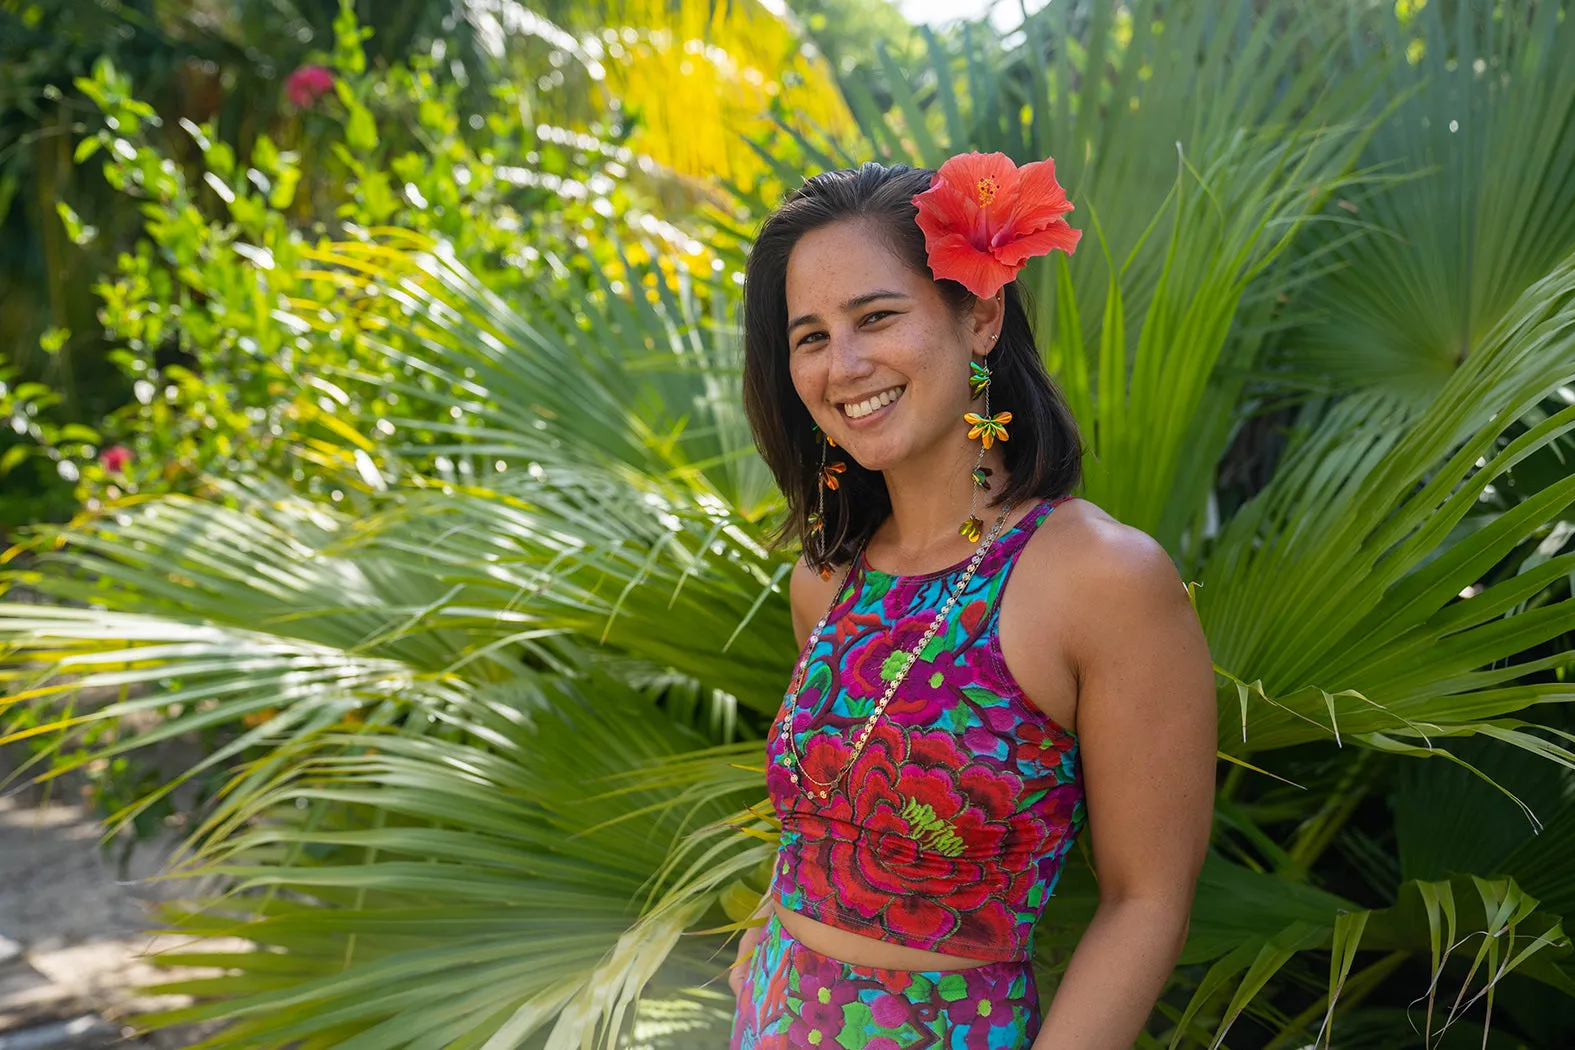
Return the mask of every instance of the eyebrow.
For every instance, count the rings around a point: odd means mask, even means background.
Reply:
[[[857,296],[845,301],[842,305],[843,311],[850,311],[876,300],[890,298],[911,299],[907,294],[897,291],[880,289]],[[789,322],[786,329],[789,334],[796,328],[804,324],[820,322],[821,318],[815,314],[805,314]]]

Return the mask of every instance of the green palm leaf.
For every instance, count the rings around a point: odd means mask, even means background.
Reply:
[[[1396,101],[1364,153],[1362,164],[1407,177],[1353,196],[1349,206],[1379,233],[1331,246],[1337,266],[1308,288],[1320,316],[1286,342],[1283,359],[1319,385],[1372,387],[1420,408],[1528,290],[1575,249],[1575,72],[1567,56],[1575,51],[1575,27],[1564,4],[1468,4],[1383,5],[1367,33],[1350,36],[1353,53],[1379,58],[1380,97]]]
[[[1386,748],[1455,732],[1490,732],[1494,718],[1569,696],[1562,683],[1524,684],[1524,676],[1564,662],[1558,656],[1532,661],[1521,655],[1575,626],[1575,605],[1564,599],[1525,609],[1523,602],[1569,568],[1568,560],[1549,561],[1519,576],[1489,580],[1466,601],[1460,595],[1484,582],[1484,574],[1556,520],[1575,497],[1575,484],[1565,478],[1481,527],[1461,527],[1489,485],[1532,452],[1556,440],[1575,426],[1575,411],[1560,412],[1514,434],[1518,420],[1552,390],[1575,379],[1575,266],[1573,257],[1527,292],[1420,415],[1374,415],[1373,402],[1358,399],[1332,407],[1303,440],[1266,490],[1229,522],[1203,571],[1198,604],[1217,662],[1242,682],[1254,678],[1264,683],[1245,729],[1222,718],[1221,746],[1232,753],[1282,747],[1335,734]],[[1544,753],[1568,763],[1571,754],[1551,745]],[[1501,732],[1511,742],[1531,748],[1531,741]]]

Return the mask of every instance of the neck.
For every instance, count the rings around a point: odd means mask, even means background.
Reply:
[[[883,528],[885,542],[898,551],[917,555],[971,545],[957,531],[968,515],[975,488],[970,474],[979,451],[977,441],[964,439],[960,442],[948,442],[930,455],[913,457],[883,471],[892,507],[891,519]],[[986,535],[1002,508],[988,505],[991,498],[1001,492],[1009,479],[999,443],[985,452],[981,465],[993,472],[988,479],[992,489],[979,491],[977,512]]]

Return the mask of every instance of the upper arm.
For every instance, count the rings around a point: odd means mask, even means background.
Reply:
[[[822,578],[819,573],[807,565],[801,555],[796,562],[789,578],[789,594],[794,632],[798,647],[801,651],[814,625],[826,614],[834,594],[840,590],[847,571],[846,565],[839,565],[832,570],[829,579]]]
[[[1074,571],[1079,613],[1070,651],[1078,681],[1078,727],[1090,838],[1102,897],[1161,896],[1189,904],[1206,849],[1213,810],[1217,725],[1215,680],[1206,640],[1180,577],[1162,547],[1143,532],[1108,520],[1095,527]]]
[[[820,613],[813,610],[817,601],[822,607],[830,598],[829,588],[834,584],[822,580],[817,572],[809,567],[801,555],[795,563],[789,578],[789,597],[793,629],[798,649],[802,649],[814,624],[818,621]]]

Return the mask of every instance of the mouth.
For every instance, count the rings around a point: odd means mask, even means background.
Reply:
[[[898,385],[860,400],[843,402],[838,404],[846,419],[853,420],[861,420],[872,416],[899,400],[905,391],[905,385]]]

